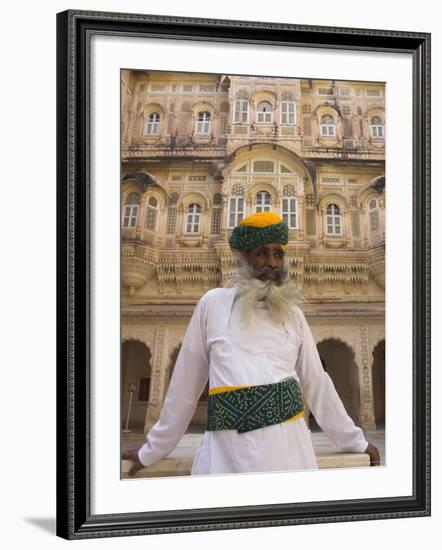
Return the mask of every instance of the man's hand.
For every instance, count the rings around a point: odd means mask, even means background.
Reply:
[[[144,468],[144,466],[140,461],[138,457],[138,450],[136,449],[132,449],[123,452],[122,457],[125,460],[130,460],[134,462],[128,473],[129,476],[134,476],[140,469]]]
[[[377,447],[370,443],[369,443],[365,451],[365,453],[369,455],[370,457],[370,466],[379,466],[380,464],[380,455],[378,450]]]

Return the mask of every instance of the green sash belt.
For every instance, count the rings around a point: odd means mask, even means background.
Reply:
[[[277,383],[244,387],[230,390],[221,387],[221,391],[213,390],[208,397],[208,410],[206,430],[210,431],[217,430],[234,429],[241,433],[290,420],[303,416],[304,407],[300,388],[298,383],[293,377]]]

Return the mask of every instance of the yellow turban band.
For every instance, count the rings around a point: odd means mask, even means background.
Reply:
[[[247,217],[243,219],[240,223],[240,225],[245,226],[250,226],[262,228],[272,225],[280,223],[283,219],[275,213],[271,212],[258,212]]]

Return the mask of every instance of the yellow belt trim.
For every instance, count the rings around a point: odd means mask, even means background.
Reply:
[[[245,386],[228,386],[220,387],[209,389],[209,395],[211,395],[229,391],[245,388],[252,387],[254,386],[247,386],[243,385]]]
[[[283,423],[286,422],[288,422],[296,420],[302,417],[304,417],[304,411],[301,412],[288,419],[283,421]]]
[[[224,387],[211,388],[208,393],[211,395],[225,392],[249,387],[254,387],[252,386],[222,386]],[[284,422],[288,422],[296,420],[302,417],[304,417],[304,411],[303,411],[299,413],[290,418],[283,421]]]

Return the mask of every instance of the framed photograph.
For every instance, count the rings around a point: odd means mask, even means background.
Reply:
[[[57,535],[70,539],[423,516],[430,513],[430,34],[422,33],[68,10],[57,15]],[[291,329],[282,321],[286,339],[275,351],[258,347],[267,339],[266,331],[255,338],[257,349],[240,344],[230,360],[241,369],[255,361],[247,380],[217,376],[216,363],[225,353],[221,339],[231,350],[245,330],[228,328],[229,339],[216,332],[226,319],[227,304],[232,285],[238,287],[239,258],[249,251],[243,243],[257,232],[250,219],[269,220],[264,227],[285,227],[265,242],[282,244],[280,271],[299,291],[299,303],[312,351],[306,355],[309,370],[316,367],[344,406],[332,415],[348,419],[347,431],[363,439],[351,446],[334,434],[333,422],[309,394],[308,384],[299,376],[305,406],[282,417],[267,405],[262,416],[279,418],[265,422],[257,411],[250,424],[220,425],[220,395],[253,400],[253,389],[279,391],[284,359],[289,364],[301,348],[292,349]],[[191,330],[197,323],[207,331],[216,326],[210,349],[210,375],[197,375],[198,345]],[[257,445],[274,428],[286,434],[291,447],[281,452],[276,438]],[[175,432],[161,453],[153,448],[168,422]],[[229,439],[230,459],[221,458],[219,442]],[[254,450],[250,456],[241,455],[241,436]],[[311,459],[305,459],[304,435],[312,450]],[[280,322],[266,297],[272,323]],[[366,447],[367,441],[376,445],[378,459]],[[278,379],[269,375],[272,364]]]

